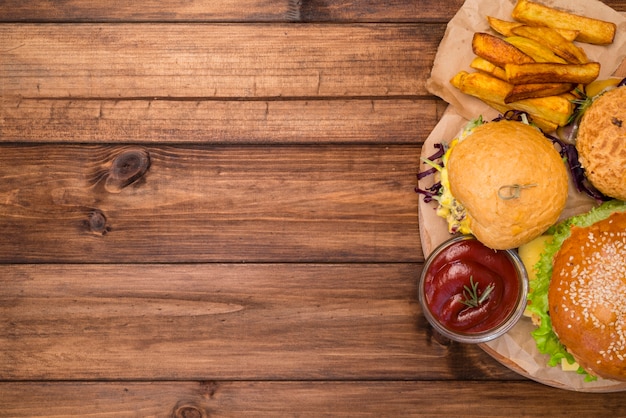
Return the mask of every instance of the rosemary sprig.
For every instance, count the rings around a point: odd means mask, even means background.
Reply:
[[[464,287],[463,295],[466,299],[461,302],[471,308],[476,308],[480,306],[488,297],[496,286],[492,283],[488,285],[480,295],[478,293],[478,283],[473,281],[473,276],[470,276],[470,288],[466,284]]]

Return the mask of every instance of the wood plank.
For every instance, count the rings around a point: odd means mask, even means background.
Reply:
[[[387,381],[361,382],[208,382],[164,382],[148,383],[138,382],[84,383],[63,382],[45,383],[34,382],[0,383],[0,392],[7,396],[0,397],[0,407],[5,414],[12,417],[91,416],[120,418],[141,416],[182,418],[187,417],[266,417],[287,416],[310,417],[332,416],[457,417],[514,416],[561,417],[614,417],[624,415],[623,393],[596,394],[568,392],[540,385],[533,382],[409,382]]]
[[[409,144],[422,143],[439,120],[440,100],[391,99],[387,100],[348,100],[224,101],[202,100],[193,101],[145,100],[48,100],[5,99],[0,107],[0,142],[143,143],[210,143],[214,144],[269,143],[275,144],[300,143],[372,143]]]
[[[446,23],[450,20],[463,4],[464,0],[450,0],[443,2],[437,2],[425,1],[419,2],[407,0],[393,0],[385,2],[374,0],[351,1],[347,0],[330,1],[322,0],[303,0],[300,14],[303,21],[315,21],[363,22],[431,22]]]
[[[187,22],[192,21],[250,21],[254,22],[297,21],[300,17],[299,1],[294,0],[274,0],[270,2],[259,0],[169,0],[165,2],[157,0],[142,0],[130,2],[114,0],[105,3],[92,0],[70,0],[51,2],[44,0],[0,0],[0,22],[55,22],[132,21],[138,22],[155,21]]]
[[[410,96],[429,95],[423,86],[429,74],[437,47],[445,28],[443,24],[437,26],[401,24],[359,25],[308,25],[304,26],[236,24],[94,24],[74,25],[2,24],[0,28],[0,38],[5,42],[0,54],[0,96],[32,98],[106,98],[111,99],[134,98],[242,98],[247,99],[270,98],[337,97],[341,98]]]
[[[0,151],[0,262],[153,262],[356,261],[418,262],[423,260],[418,237],[416,178],[420,145],[383,145],[239,146],[150,146],[42,145],[4,144]],[[149,160],[149,167],[141,177],[141,166]]]
[[[379,22],[390,21],[401,22],[405,21],[418,22],[434,22],[449,21],[463,4],[464,0],[450,0],[438,2],[427,1],[397,0],[382,2],[375,0],[363,0],[358,2],[347,0],[302,0],[301,16],[304,21],[346,21]],[[626,12],[626,0],[599,0],[619,12]],[[540,0],[539,2],[549,4],[549,1]]]
[[[268,380],[454,379],[523,379],[491,358],[478,347],[459,344],[441,345],[434,338],[417,302],[417,281],[421,270],[419,264],[188,264],[78,265],[51,264],[33,265],[0,265],[0,318],[0,375],[3,380],[181,380],[239,379]]]
[[[284,0],[268,2],[260,0],[171,0],[164,2],[153,0],[134,1],[132,4],[120,1],[104,2],[93,0],[66,0],[62,2],[52,2],[44,0],[1,0],[0,5],[0,22],[20,21],[25,22],[103,22],[153,21],[166,22],[215,21],[234,22],[248,21],[265,22],[299,21],[310,22],[448,22],[463,4],[463,0],[449,0],[445,2],[416,2],[412,0],[397,0],[382,2],[375,0],[365,0],[357,2],[346,0],[335,0],[331,2],[323,0]],[[618,11],[626,12],[626,0],[604,0],[603,2]]]
[[[431,21],[444,22],[449,20],[462,4],[462,0],[456,0],[434,4],[427,3],[418,5],[414,0],[396,0],[382,3],[374,0],[356,2],[336,0],[332,2],[316,0],[283,0],[270,2],[259,0],[171,0],[164,2],[153,0],[142,0],[131,3],[119,1],[103,2],[92,0],[66,0],[62,2],[51,2],[43,0],[1,0],[0,5],[0,21],[47,22],[75,21],[83,22],[106,21],[112,22],[123,21],[143,22],[147,21],[174,22],[205,21],[223,21],[230,22],[247,21],[264,22],[297,21],[330,21],[337,22],[354,21],[367,22],[394,21],[417,22]]]

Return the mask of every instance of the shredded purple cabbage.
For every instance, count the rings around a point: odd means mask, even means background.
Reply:
[[[424,196],[424,202],[427,203],[432,202],[441,192],[441,188],[442,186],[440,182],[437,182],[430,187],[425,190],[418,187],[415,188],[415,192]]]
[[[434,146],[437,150],[436,152],[429,157],[428,156],[428,160],[433,161],[433,162],[442,157],[443,157],[444,153],[445,153],[443,144],[439,143],[438,144],[434,144]],[[433,167],[431,167],[425,171],[419,172],[417,176],[418,180],[426,177],[430,175],[435,173],[437,170]]]
[[[578,152],[575,146],[576,137],[582,116],[584,112],[579,104],[574,113],[575,117],[572,120],[561,132],[564,141],[558,138],[544,133],[546,137],[559,146],[559,151],[562,157],[566,160],[572,177],[576,187],[579,192],[584,193],[596,200],[600,202],[612,200],[599,191],[590,183],[585,174],[584,169],[581,165],[578,158]],[[622,87],[626,86],[626,78],[623,78],[617,85],[617,87]]]
[[[530,116],[526,112],[518,110],[511,109],[503,114],[501,114],[493,119],[492,122],[497,122],[503,120],[513,121],[524,122],[524,117],[529,121],[531,120]]]
[[[430,187],[425,190],[418,187],[415,188],[415,192],[424,196],[424,202],[428,203],[434,200],[441,192],[442,187],[441,182],[436,182]],[[445,153],[445,149],[442,143],[438,143],[433,145],[437,150],[435,153],[428,157],[428,160],[434,162],[443,157]],[[416,178],[419,180],[434,174],[438,171],[433,167],[427,169],[418,173]]]
[[[611,200],[606,196],[599,191],[590,183],[585,174],[584,170],[579,161],[578,152],[573,142],[567,142],[548,134],[543,133],[546,138],[550,140],[553,144],[558,145],[560,155],[564,158],[578,192],[586,194],[599,202]],[[522,122],[527,121],[532,123],[532,117],[525,112],[517,110],[510,110],[505,113],[500,115],[492,120],[492,122],[507,120]],[[434,200],[440,194],[442,186],[440,182],[437,182],[425,190],[418,187],[415,188],[415,192],[424,196],[424,202],[428,203]],[[438,151],[427,159],[433,162],[440,158],[444,155],[445,151],[443,144],[434,144]],[[437,172],[435,168],[432,167],[417,174],[418,180],[422,179]],[[618,83],[618,87],[626,86],[626,77]],[[576,133],[578,126],[573,126],[572,133],[568,136],[571,140],[571,135]],[[577,125],[578,120],[571,123]]]
[[[578,158],[578,152],[575,145],[565,142],[553,136],[544,133],[545,137],[551,140],[554,144],[558,145],[560,154],[566,161],[573,180],[578,192],[585,193],[589,196],[598,201],[607,201],[611,199],[600,192],[590,183],[585,174],[584,169],[581,165]]]

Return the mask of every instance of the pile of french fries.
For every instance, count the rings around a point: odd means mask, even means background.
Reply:
[[[472,40],[472,49],[475,57],[470,66],[475,72],[461,71],[452,78],[451,84],[464,93],[478,98],[501,113],[511,110],[520,110],[529,114],[534,123],[548,133],[567,124],[574,110],[573,100],[580,98],[577,91],[582,91],[584,86],[596,80],[600,71],[600,63],[590,61],[584,50],[573,42],[605,45],[613,43],[616,27],[614,23],[577,15],[527,0],[518,0],[512,14],[513,21],[502,20],[491,16],[486,17],[490,27],[496,33],[476,32]]]

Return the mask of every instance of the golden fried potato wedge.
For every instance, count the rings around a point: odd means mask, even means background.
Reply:
[[[460,90],[463,84],[464,79],[469,73],[466,71],[459,71],[450,81],[451,84],[456,88]]]
[[[535,115],[531,115],[527,113],[531,120],[531,122],[541,129],[543,131],[548,133],[556,131],[559,126],[555,122],[546,120],[539,117]],[[507,105],[503,105],[493,102],[483,101],[488,105],[496,110],[502,114],[504,114],[508,111],[513,110],[517,110]]]
[[[487,16],[487,20],[489,25],[491,29],[500,34],[506,37],[514,36],[513,28],[525,25],[525,23],[512,21],[507,21],[497,18],[491,16]],[[572,41],[576,39],[579,35],[579,31],[575,30],[556,28],[552,28],[556,31],[567,40]]]
[[[513,10],[512,15],[514,19],[528,24],[546,26],[553,28],[568,29],[578,31],[577,41],[587,43],[605,45],[613,42],[616,30],[616,26],[614,23],[582,16],[556,9],[527,0],[519,0]]]
[[[507,21],[491,16],[487,16],[487,21],[491,29],[503,36],[506,37],[514,36],[512,29],[519,26],[522,26],[524,23],[519,22]]]
[[[537,62],[544,62],[567,63],[567,61],[554,53],[551,49],[540,43],[528,38],[514,35],[515,36],[506,37],[505,40],[531,57]]]
[[[569,64],[547,63],[511,64],[505,64],[506,79],[509,83],[515,84],[550,83],[555,82],[581,84],[588,84],[597,79],[600,72],[600,65],[597,61],[584,64]]]
[[[572,30],[560,28],[552,28],[555,32],[559,33],[565,40],[569,41],[573,41],[578,37],[580,32],[576,30]]]
[[[599,94],[606,89],[614,87],[622,80],[622,77],[608,77],[610,78],[600,80],[596,80],[583,87],[585,94],[589,97],[593,97]]]
[[[535,62],[532,58],[521,51],[501,38],[493,35],[481,32],[478,32],[473,35],[472,48],[474,54],[493,63],[498,66],[503,67],[507,63],[514,63],[518,64]]]
[[[503,80],[506,80],[506,74],[504,69],[480,57],[475,57],[470,64],[470,68],[480,71],[484,72],[491,75]]]
[[[550,122],[559,126],[564,126],[568,121],[573,111],[574,107],[573,103],[567,98],[561,95],[537,98],[531,98],[509,103],[505,103],[505,99],[514,86],[493,76],[479,72],[471,73],[462,70],[452,78],[451,83],[462,92],[475,97],[490,105],[494,103],[498,105],[517,110],[525,111],[534,118],[539,118]],[[500,110],[493,106],[496,110]]]
[[[559,127],[559,125],[552,121],[549,121],[537,116],[529,115],[531,119],[531,122],[541,129],[544,132],[548,133],[556,131]]]
[[[514,85],[507,95],[504,100],[505,104],[531,98],[537,98],[557,95],[569,92],[574,88],[574,84],[568,83],[537,83],[535,84],[524,84]]]
[[[565,126],[568,122],[574,110],[574,104],[567,97],[560,95],[546,97],[525,99],[509,103],[509,106],[517,110],[521,110],[526,112],[534,118],[539,118],[553,123],[559,126]]]
[[[469,73],[465,71],[460,71],[451,81],[452,85],[464,93],[478,98],[484,101],[499,103],[504,105],[504,99],[512,88],[513,86],[505,81],[499,79],[490,75],[478,72],[474,73]]]
[[[556,54],[570,63],[581,64],[588,62],[588,59],[584,51],[572,42],[567,40],[552,28],[524,25],[512,29],[512,32],[516,35],[531,39],[544,45]]]

